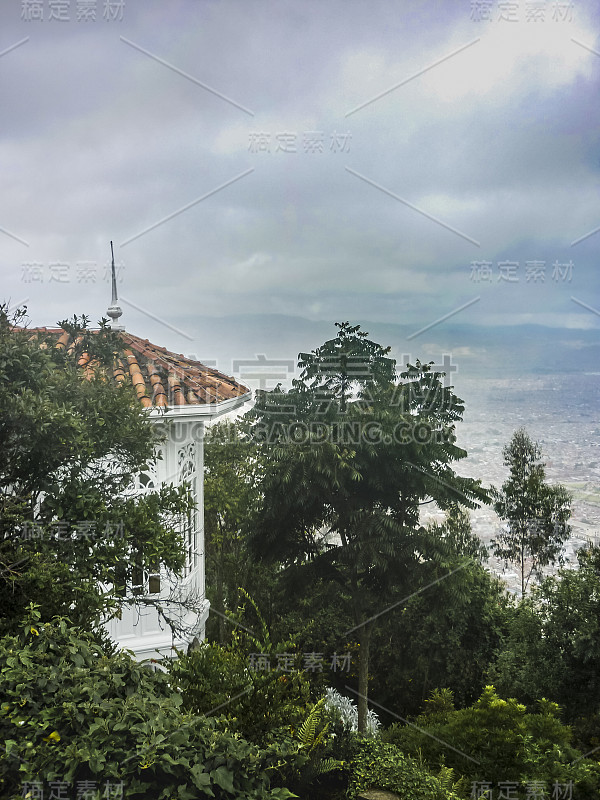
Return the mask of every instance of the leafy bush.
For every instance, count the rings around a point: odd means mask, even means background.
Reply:
[[[361,739],[359,750],[352,763],[348,791],[348,800],[354,800],[360,792],[370,788],[385,789],[397,793],[401,800],[458,800],[458,796],[446,785],[451,777],[448,770],[445,771],[443,782],[409,756],[404,755],[395,745],[375,739]]]
[[[326,690],[326,704],[328,708],[337,714],[345,727],[354,732],[358,731],[358,709],[355,703],[349,698],[341,694],[334,689],[330,687]],[[370,708],[367,712],[367,731],[369,735],[374,736],[378,733],[380,727],[380,723],[376,714]]]
[[[532,703],[540,694],[558,702],[563,710],[565,720],[576,725],[582,737],[582,746],[589,750],[593,749],[592,739],[600,735],[600,726],[593,721],[594,714],[600,714],[600,548],[590,546],[577,551],[577,569],[562,569],[554,576],[546,578],[523,600],[510,609],[508,630],[505,642],[495,662],[489,670],[489,679],[503,694],[517,697],[526,703]]]
[[[546,791],[555,784],[567,785],[571,781],[580,798],[597,797],[600,790],[600,764],[586,759],[571,744],[571,729],[559,722],[559,706],[546,700],[539,700],[537,713],[527,713],[526,707],[513,699],[505,700],[499,697],[493,686],[487,686],[476,703],[466,709],[454,710],[449,692],[434,692],[424,711],[411,726],[392,725],[382,736],[384,741],[392,743],[411,754],[421,754],[431,769],[449,766],[471,783],[477,782],[490,783],[494,788],[505,781],[520,785],[519,796],[525,797],[526,783],[543,782]]]
[[[283,735],[264,749],[246,741],[229,728],[226,721],[183,713],[181,695],[170,687],[168,677],[135,662],[126,652],[107,656],[91,635],[77,631],[62,617],[43,624],[38,613],[33,607],[19,634],[0,640],[0,694],[3,700],[0,710],[0,736],[6,747],[0,754],[0,796],[6,800],[21,797],[26,784],[42,783],[46,792],[50,781],[92,782],[99,800],[107,783],[123,785],[123,797],[138,800],[145,798],[189,800],[210,797],[232,800],[281,800],[292,795],[282,784],[286,774],[298,764],[304,764],[308,759],[299,742]]]
[[[249,667],[249,661],[234,645],[222,646],[215,643],[203,643],[199,648],[186,655],[182,654],[169,668],[173,683],[181,693],[185,710],[190,713],[226,715],[232,729],[245,738],[258,744],[265,744],[272,740],[277,730],[284,728],[291,733],[305,720],[310,704],[310,683],[305,674],[300,672],[255,671]]]
[[[311,707],[311,683],[307,674],[297,668],[293,642],[283,642],[276,648],[272,641],[266,624],[255,602],[244,590],[239,589],[244,600],[236,614],[229,614],[234,626],[230,644],[224,645],[205,642],[188,654],[181,653],[179,658],[168,665],[173,684],[181,694],[185,710],[193,713],[212,714],[218,713],[226,715],[233,730],[256,744],[267,745],[282,731],[292,735],[304,721]],[[284,671],[275,668],[276,654],[285,651],[290,657]],[[248,602],[256,618],[250,622],[245,615]],[[260,632],[256,636],[247,626],[257,620]],[[240,624],[241,617],[246,624]]]
[[[266,624],[255,602],[244,590],[239,590],[245,601],[236,615],[230,615],[235,626],[229,645],[203,642],[198,648],[169,665],[170,680],[181,694],[184,708],[189,712],[227,715],[227,725],[239,735],[263,748],[290,739],[298,748],[279,770],[280,783],[304,795],[310,789],[311,797],[316,790],[315,782],[323,775],[340,771],[351,747],[339,713],[322,696],[313,701],[319,693],[318,686],[313,686],[307,673],[292,667],[298,659],[293,642],[288,641],[275,648]],[[284,649],[291,659],[284,672],[268,667],[264,670],[251,668],[250,654],[273,660]],[[245,624],[259,624],[260,635],[254,635],[239,620],[246,611],[248,601],[255,615],[252,621],[243,616]],[[336,774],[329,782],[340,783],[340,776]]]

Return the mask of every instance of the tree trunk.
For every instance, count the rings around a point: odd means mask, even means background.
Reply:
[[[371,623],[364,623],[359,629],[359,641],[358,686],[358,732],[363,735],[366,735],[367,729],[367,716],[368,706],[367,702],[368,692],[369,656],[371,629]]]
[[[353,614],[359,642],[358,677],[358,732],[365,736],[367,731],[367,714],[368,706],[367,702],[368,690],[369,658],[370,637],[373,622],[363,620],[365,599],[362,595],[355,566],[351,576],[350,585]],[[340,525],[340,535],[344,548],[348,548],[348,540],[345,533],[345,527]]]
[[[222,565],[217,563],[215,574],[215,602],[216,610],[218,613],[218,638],[219,644],[225,645],[224,606],[223,584],[222,569]]]

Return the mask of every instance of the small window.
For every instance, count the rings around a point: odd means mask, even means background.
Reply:
[[[136,564],[132,570],[132,590],[134,595],[138,596],[144,593],[144,572],[140,564]]]
[[[149,570],[144,570],[141,565],[142,559],[142,553],[138,552],[137,561],[132,570],[132,591],[135,596],[146,594],[156,594],[160,593],[160,568],[158,563],[151,564]]]

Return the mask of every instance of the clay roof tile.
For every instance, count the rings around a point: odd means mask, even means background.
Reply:
[[[120,359],[116,360],[113,369],[114,380],[120,385],[127,381],[127,373],[142,406],[146,408],[152,406],[159,407],[212,404],[248,394],[249,389],[213,368],[204,366],[201,362],[169,351],[164,347],[152,344],[148,339],[143,339],[124,331],[121,333],[127,365]],[[56,338],[55,347],[73,351],[81,337],[75,340],[62,328],[31,328],[32,337],[49,334]],[[87,378],[93,375],[93,361],[88,353],[83,353],[78,362]]]

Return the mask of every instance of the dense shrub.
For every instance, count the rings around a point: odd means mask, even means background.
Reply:
[[[434,770],[444,765],[453,768],[457,776],[464,776],[470,784],[489,784],[495,793],[504,784],[513,784],[513,796],[527,797],[528,785],[537,783],[544,786],[544,792],[551,796],[555,786],[566,787],[571,781],[577,800],[596,797],[600,794],[600,764],[585,758],[571,744],[571,729],[560,722],[558,705],[540,699],[536,713],[528,713],[526,707],[513,699],[505,700],[499,697],[493,686],[488,686],[478,701],[468,708],[455,711],[449,691],[435,691],[424,712],[416,718],[414,725],[402,726],[395,724],[382,734],[383,739],[409,753],[422,755],[429,767]]]
[[[337,712],[322,698],[312,701],[310,681],[306,673],[297,670],[286,672],[251,669],[237,636],[228,646],[205,642],[187,655],[183,655],[169,666],[170,681],[181,694],[184,710],[193,713],[226,715],[227,726],[238,735],[262,748],[276,747],[282,740],[296,747],[278,767],[277,782],[306,797],[311,796],[313,783],[326,773],[339,772],[348,754],[348,735]],[[331,781],[337,785],[343,779],[336,775]],[[269,642],[263,642],[260,649],[268,650]]]
[[[232,729],[245,738],[259,745],[270,743],[278,730],[283,728],[292,734],[306,717],[311,703],[310,681],[302,671],[283,672],[274,670],[256,670],[251,667],[247,656],[233,644],[225,646],[204,642],[199,648],[186,655],[182,654],[169,668],[173,684],[181,694],[184,709],[189,713],[226,715]]]
[[[111,797],[104,793],[109,782],[111,788],[123,784],[122,797],[137,800],[145,798],[190,800],[209,797],[245,800],[282,799],[291,795],[281,784],[289,771],[301,766],[310,758],[297,740],[284,735],[265,749],[246,741],[229,728],[224,718],[214,719],[182,712],[182,696],[169,685],[168,677],[137,663],[126,653],[107,656],[92,636],[73,629],[64,617],[41,623],[34,609],[18,634],[0,640],[0,736],[6,747],[0,754],[0,796],[6,800],[23,796],[28,784],[33,792],[37,783],[48,794],[50,781],[69,782],[73,788],[88,780],[89,798]]]
[[[457,796],[448,785],[452,777],[449,770],[444,771],[444,781],[435,776],[409,756],[404,755],[395,745],[375,739],[362,739],[357,753],[350,766],[350,777],[347,797],[352,800],[362,791],[369,788],[385,789],[397,793],[401,800],[457,800]]]
[[[532,704],[541,694],[559,703],[565,720],[573,725],[579,746],[587,753],[600,744],[600,548],[590,546],[577,551],[578,569],[562,569],[554,576],[547,577],[523,600],[510,609],[508,629],[504,644],[488,673],[489,679],[503,694],[517,697],[523,702]]]

